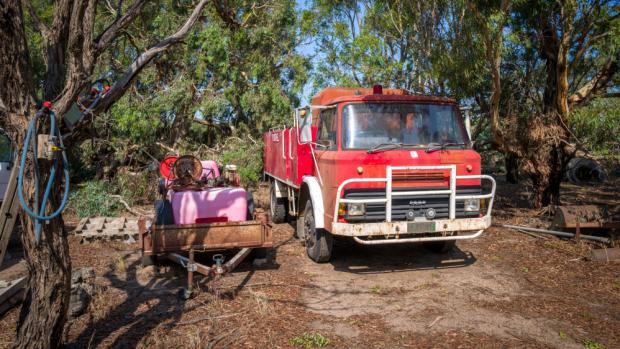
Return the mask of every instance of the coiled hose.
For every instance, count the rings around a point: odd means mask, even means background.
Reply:
[[[20,204],[26,213],[35,220],[35,239],[37,243],[40,241],[42,229],[42,223],[53,219],[60,215],[66,206],[69,196],[69,186],[70,182],[69,165],[59,128],[56,125],[56,117],[54,112],[48,107],[44,107],[38,111],[30,122],[23,145],[20,161],[20,166],[18,176],[18,196]],[[64,185],[64,194],[60,206],[51,214],[45,215],[46,208],[53,185],[59,161],[57,156],[54,157],[49,176],[41,203],[38,203],[40,189],[39,184],[40,173],[39,172],[37,148],[37,138],[35,134],[40,117],[48,114],[50,125],[50,137],[56,137],[59,141],[65,180]],[[34,190],[35,188],[35,209],[29,207],[24,197],[23,188],[23,182],[28,150],[30,146],[32,147],[33,159],[33,171],[35,179]],[[38,212],[33,211],[38,208]]]

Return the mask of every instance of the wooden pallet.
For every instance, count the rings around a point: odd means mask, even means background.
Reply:
[[[0,315],[3,315],[7,311],[17,304],[22,301],[23,297],[23,291],[26,284],[27,279],[26,277],[22,277],[15,280],[8,282],[2,281],[3,285],[1,285],[0,290]]]
[[[113,217],[89,217],[81,220],[76,228],[73,232],[75,235],[81,237],[83,241],[104,240],[112,240],[117,239],[128,240],[131,238],[135,240],[138,238],[138,222],[137,218]]]
[[[19,207],[17,196],[17,178],[19,170],[18,166],[14,164],[10,177],[8,186],[6,190],[4,199],[0,208],[0,265],[1,265],[5,255],[7,247],[17,219]]]

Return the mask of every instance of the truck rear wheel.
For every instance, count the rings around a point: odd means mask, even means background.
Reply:
[[[305,207],[304,220],[304,227],[305,243],[307,254],[314,262],[320,263],[324,263],[329,261],[331,257],[333,244],[333,238],[331,234],[325,230],[320,228],[316,228],[314,215],[311,201],[308,200]]]
[[[271,220],[275,223],[284,223],[286,219],[286,211],[285,200],[282,198],[277,198],[276,193],[276,189],[273,180],[270,185],[270,206]]]

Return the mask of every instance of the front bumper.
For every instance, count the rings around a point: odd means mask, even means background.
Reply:
[[[383,244],[417,242],[445,241],[471,239],[480,236],[484,230],[491,225],[491,213],[496,186],[495,180],[487,175],[471,175],[457,176],[455,165],[444,165],[440,166],[412,166],[398,167],[386,166],[386,178],[362,178],[348,179],[339,185],[336,197],[331,233],[336,235],[353,237],[356,241],[362,244]],[[449,195],[449,219],[439,219],[429,220],[419,217],[409,221],[392,221],[392,197],[397,196],[424,196],[429,194],[442,195]],[[419,170],[449,170],[450,175],[449,188],[444,190],[420,191],[402,191],[396,192],[392,190],[392,175],[394,171],[417,171]],[[337,221],[339,203],[385,203],[386,221],[382,222],[362,223],[343,223]],[[349,183],[366,183],[369,182],[386,182],[385,196],[369,199],[356,199],[342,198],[341,193]],[[481,217],[465,218],[456,218],[455,208],[457,201],[468,199],[489,200],[486,210]],[[492,184],[489,193],[477,195],[456,195],[456,179],[474,179],[487,180]]]
[[[409,221],[387,222],[365,223],[333,223],[331,233],[335,235],[352,237],[358,242],[362,244],[376,244],[399,243],[441,241],[471,239],[480,236],[485,229],[491,226],[491,216],[485,216],[478,218],[449,219],[426,221]],[[453,235],[454,232],[460,232],[462,235]]]

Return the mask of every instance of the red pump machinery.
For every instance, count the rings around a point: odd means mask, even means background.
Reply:
[[[297,218],[296,235],[305,241],[308,256],[317,263],[330,260],[334,235],[351,237],[359,243],[368,245],[424,242],[433,250],[444,252],[452,248],[457,240],[476,238],[491,225],[491,211],[496,184],[492,177],[481,174],[480,155],[472,149],[468,130],[464,124],[456,101],[446,98],[415,95],[399,89],[386,89],[376,85],[373,89],[351,88],[326,88],[312,98],[312,105],[295,111],[293,128],[274,128],[264,134],[264,175],[270,180],[271,214],[273,222],[283,222],[287,215]]]

